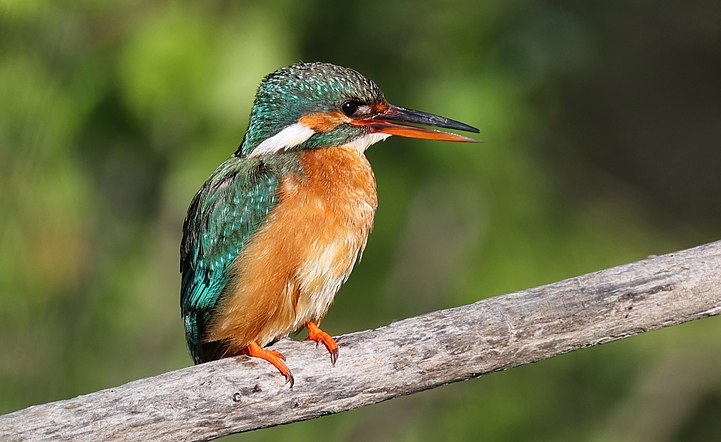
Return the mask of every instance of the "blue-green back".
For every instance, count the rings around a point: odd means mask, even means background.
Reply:
[[[278,187],[283,174],[289,171],[285,164],[292,163],[295,155],[287,154],[274,159],[244,158],[234,155],[219,166],[194,197],[184,223],[181,247],[181,310],[185,326],[187,343],[195,363],[217,358],[218,343],[202,343],[203,336],[229,281],[231,265],[242,249],[252,238],[252,234],[261,226],[278,201]]]

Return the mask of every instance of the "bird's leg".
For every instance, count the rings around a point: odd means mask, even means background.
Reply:
[[[262,348],[257,342],[253,341],[242,351],[246,355],[263,359],[269,362],[279,370],[282,375],[286,378],[286,382],[290,383],[290,387],[292,388],[294,383],[294,379],[289,368],[284,361],[285,361],[285,356],[279,352]]]
[[[308,330],[308,336],[306,340],[311,340],[316,342],[317,344],[322,342],[329,352],[330,354],[332,364],[334,365],[338,357],[338,346],[334,339],[327,333],[321,330],[317,324],[312,321],[308,321],[305,325]]]

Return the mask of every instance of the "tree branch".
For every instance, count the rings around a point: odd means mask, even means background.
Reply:
[[[326,350],[308,342],[281,341],[273,346],[286,354],[297,383],[291,390],[271,364],[243,357],[231,358],[175,371],[71,399],[26,408],[0,417],[0,440],[48,439],[57,440],[201,440],[335,413],[544,359],[570,351],[628,337],[643,332],[721,313],[721,241],[684,251],[648,259],[551,284],[395,322],[387,326],[339,337],[340,357],[335,367],[331,367]]]

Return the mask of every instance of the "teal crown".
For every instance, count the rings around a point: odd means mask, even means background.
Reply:
[[[266,139],[273,136],[289,125],[297,123],[302,116],[313,113],[339,111],[343,103],[350,100],[368,104],[385,101],[383,93],[375,83],[354,70],[326,63],[302,63],[279,69],[265,77],[258,89],[251,112],[249,126],[237,154],[245,156]],[[357,126],[344,125],[324,134],[317,134],[308,139],[301,148],[311,148],[343,144],[363,135],[365,129]]]

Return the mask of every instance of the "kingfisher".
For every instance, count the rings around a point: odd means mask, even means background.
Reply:
[[[377,206],[376,178],[364,153],[369,146],[392,136],[462,142],[478,141],[458,134],[417,126],[423,125],[478,133],[477,128],[447,118],[390,104],[376,84],[353,69],[318,62],[289,65],[266,76],[259,86],[250,115],[249,126],[237,151],[216,168],[191,201],[184,223],[180,252],[181,289],[180,302],[187,344],[195,364],[241,354],[269,361],[293,387],[293,377],[282,353],[265,347],[306,326],[308,339],[324,345],[334,366],[338,356],[338,345],[330,335],[319,328],[335,296],[364,250]]]

